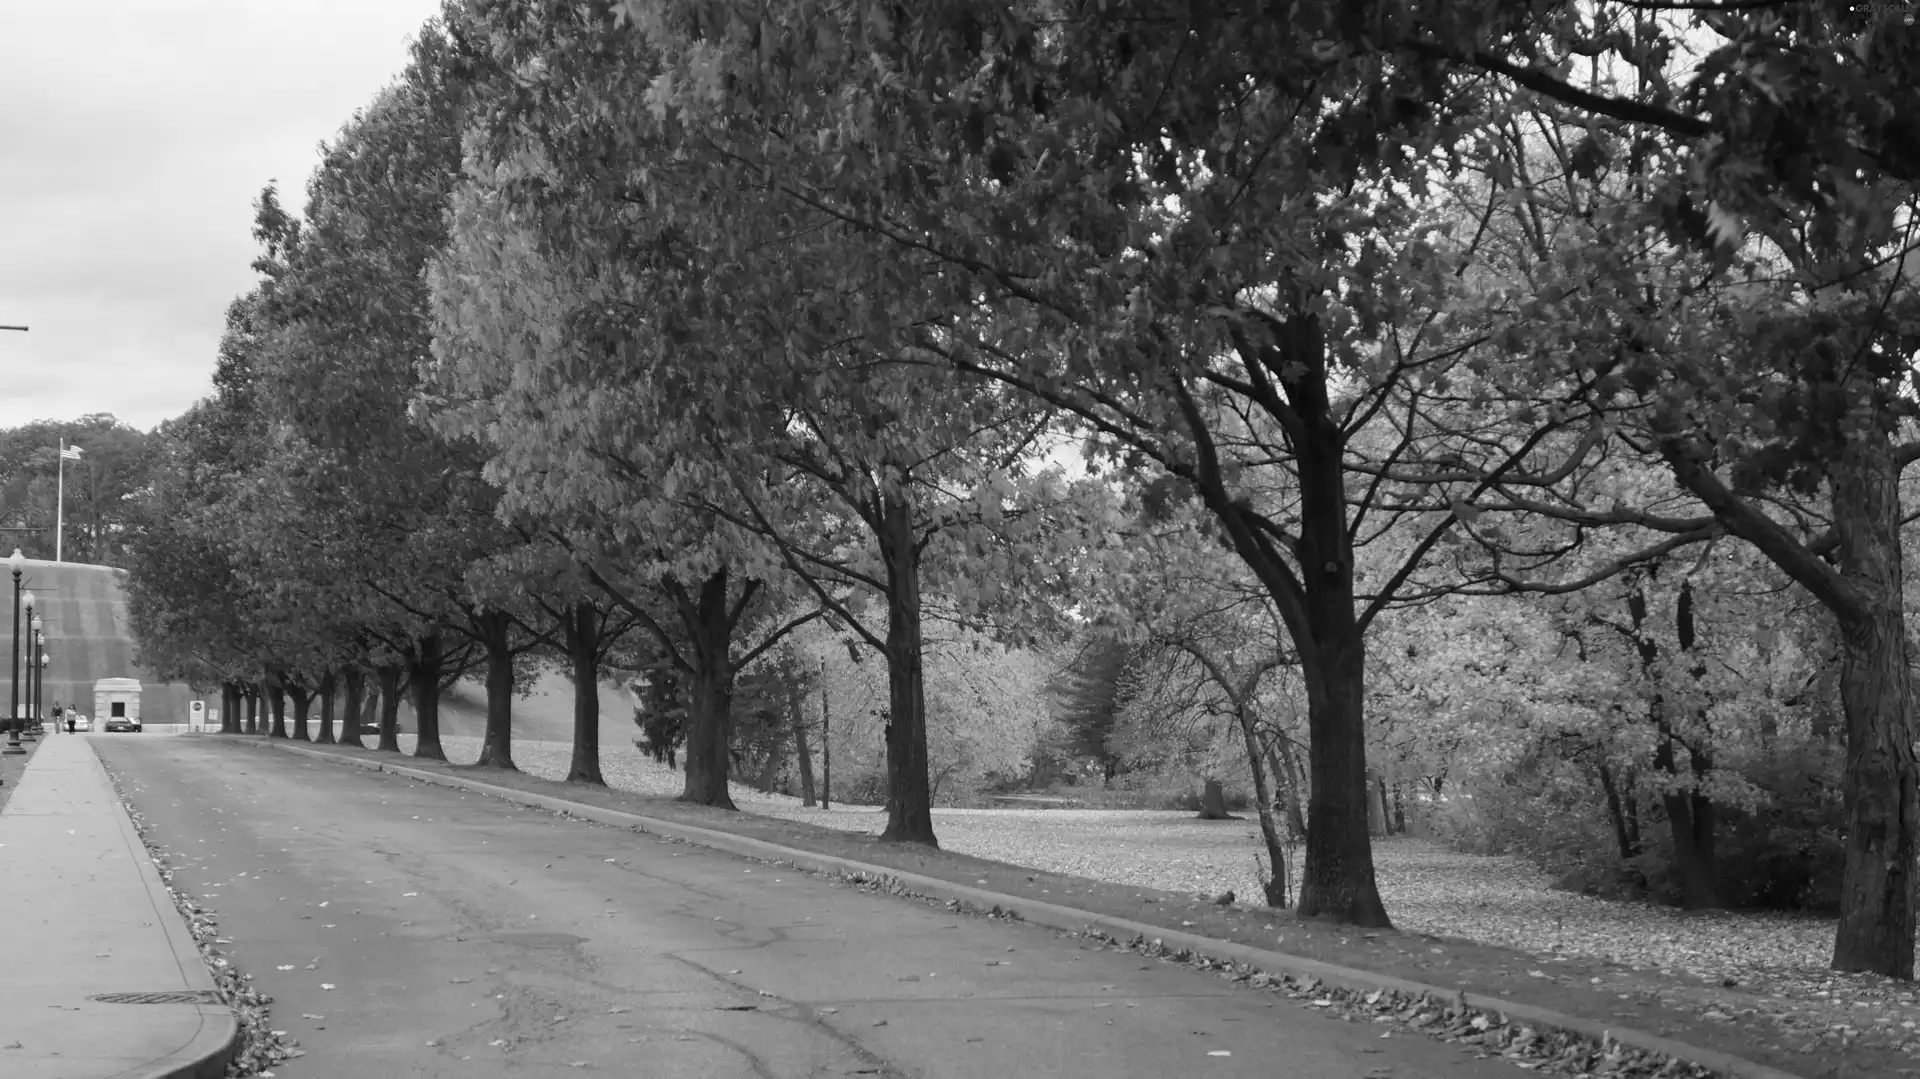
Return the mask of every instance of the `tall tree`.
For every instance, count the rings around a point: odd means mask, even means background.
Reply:
[[[1384,925],[1366,832],[1365,629],[1413,583],[1434,544],[1453,527],[1445,492],[1416,493],[1372,478],[1380,460],[1419,458],[1440,442],[1409,410],[1444,381],[1474,329],[1456,332],[1441,319],[1476,237],[1436,235],[1417,202],[1438,165],[1435,69],[1327,48],[1301,25],[1329,14],[1300,10],[1294,20],[1154,3],[1048,5],[957,3],[867,16],[814,6],[712,28],[697,3],[628,3],[636,31],[666,66],[652,99],[689,142],[790,200],[851,225],[868,244],[847,247],[845,260],[879,264],[905,248],[932,267],[913,279],[922,295],[883,314],[945,312],[915,342],[930,361],[987,376],[1071,413],[1096,430],[1101,452],[1180,478],[1273,598],[1307,675],[1313,796],[1301,910]],[[1411,531],[1400,565],[1358,588],[1354,546],[1395,528]],[[1491,467],[1508,474],[1560,424],[1548,419]],[[1520,420],[1501,414],[1478,422],[1504,428]]]
[[[438,320],[426,408],[439,428],[459,437],[483,438],[489,455],[487,475],[502,485],[501,513],[509,519],[532,523],[568,551],[578,574],[633,620],[684,679],[690,691],[684,800],[729,808],[729,725],[733,678],[806,614],[771,618],[786,607],[765,575],[774,568],[770,553],[741,530],[698,510],[693,492],[728,481],[701,450],[713,432],[711,412],[683,406],[689,389],[646,378],[651,346],[650,310],[596,301],[619,283],[617,266],[603,278],[590,260],[568,261],[536,245],[546,237],[512,213],[502,193],[515,174],[498,168],[461,188],[453,202],[452,241],[431,274]],[[617,220],[580,228],[618,239]],[[574,207],[582,216],[607,212],[604,202]],[[549,388],[565,400],[558,408]]]
[[[1661,462],[1699,509],[1512,499],[1505,504],[1588,528],[1625,525],[1662,532],[1644,556],[1724,532],[1750,543],[1831,612],[1843,643],[1841,681],[1847,732],[1848,852],[1833,966],[1912,978],[1916,888],[1911,865],[1920,849],[1912,690],[1906,668],[1899,474],[1908,462],[1915,327],[1913,183],[1920,178],[1920,31],[1892,10],[1838,4],[1690,6],[1653,14],[1642,4],[1564,5],[1553,20],[1492,19],[1483,5],[1422,6],[1424,18],[1395,23],[1383,44],[1406,54],[1493,73],[1533,94],[1550,120],[1507,160],[1542,162],[1538,177],[1501,170],[1512,201],[1534,206],[1558,192],[1567,225],[1542,258],[1524,314],[1542,332],[1529,351],[1552,376],[1597,381],[1579,400],[1622,428],[1627,450]],[[1786,494],[1826,501],[1818,517],[1783,506]],[[1576,54],[1590,61],[1554,71],[1552,58]],[[1636,561],[1631,554],[1590,574],[1601,577]]]
[[[1052,687],[1057,715],[1071,735],[1070,751],[1074,754],[1097,761],[1105,779],[1111,781],[1123,763],[1109,744],[1118,703],[1120,684],[1130,662],[1132,648],[1126,642],[1104,632],[1087,632],[1076,643],[1076,651],[1054,677]]]

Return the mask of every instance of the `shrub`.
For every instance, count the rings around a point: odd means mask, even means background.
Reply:
[[[1473,853],[1521,855],[1544,869],[1558,888],[1611,898],[1641,897],[1678,904],[1682,893],[1674,861],[1670,825],[1657,791],[1638,789],[1640,853],[1623,861],[1596,774],[1578,760],[1543,759],[1537,755],[1501,772],[1476,777],[1431,807],[1434,835],[1456,849]],[[1722,901],[1728,906],[1796,910],[1832,910],[1836,905],[1843,854],[1840,842],[1844,820],[1839,790],[1840,750],[1823,742],[1790,742],[1743,757],[1728,756],[1723,768],[1759,793],[1750,809],[1716,804],[1716,872]]]
[[[1161,803],[1162,808],[1199,813],[1202,808],[1202,797],[1200,789],[1189,787],[1184,790],[1166,797]],[[1223,785],[1222,791],[1226,808],[1232,812],[1241,812],[1247,810],[1252,804],[1251,799],[1245,790],[1237,787]]]
[[[836,776],[833,797],[836,802],[851,805],[885,806],[887,796],[887,778],[883,771],[868,771],[845,777]]]

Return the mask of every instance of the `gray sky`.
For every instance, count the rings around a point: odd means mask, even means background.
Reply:
[[[30,333],[0,332],[0,427],[108,411],[144,430],[181,411],[207,392],[226,305],[252,283],[251,204],[263,185],[277,177],[288,208],[303,208],[305,181],[318,160],[317,147],[405,66],[408,38],[440,5],[434,0],[0,0],[0,324],[28,324]]]

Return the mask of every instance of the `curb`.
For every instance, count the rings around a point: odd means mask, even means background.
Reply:
[[[120,1073],[115,1079],[222,1079],[238,1049],[241,1029],[231,1009],[225,1003],[213,1004],[194,1004],[201,1023],[187,1043],[163,1056]],[[116,791],[111,801],[119,831],[136,855],[134,860],[176,962],[188,989],[220,993],[192,934],[131,819],[125,805]],[[93,758],[96,767],[102,767],[96,751]]]
[[[481,781],[274,742],[242,743],[388,773],[441,786],[470,791],[616,827],[656,835],[759,860],[790,862],[800,869],[895,880],[918,893],[939,900],[959,900],[983,908],[1014,910],[1026,923],[1076,933],[1092,927],[1123,938],[1143,936],[1212,959],[1246,964],[1275,975],[1286,974],[1360,992],[1384,991],[1434,996],[1531,1025],[1577,1034],[1598,1043],[1609,1041],[1705,1067],[1729,1079],[1804,1079],[1780,1069],[1629,1028],[1616,1027],[1528,1005],[1339,966],[1281,952],[1247,946],[1045,902],[1018,897],[828,855],[817,854],[743,836],[498,786]]]

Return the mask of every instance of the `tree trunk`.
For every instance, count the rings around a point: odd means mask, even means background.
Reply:
[[[728,789],[732,683],[731,636],[728,608],[728,571],[723,568],[710,575],[702,584],[696,601],[681,593],[679,604],[682,622],[688,632],[695,658],[693,668],[685,672],[689,679],[689,705],[685,738],[685,779],[681,801],[734,810]]]
[[[328,671],[322,676],[318,693],[320,705],[320,713],[318,721],[318,731],[315,740],[318,744],[333,744],[335,741],[333,729],[335,715],[336,679],[335,671]]]
[[[1209,776],[1204,780],[1200,800],[1198,819],[1208,821],[1234,819],[1227,809],[1224,792],[1220,781],[1215,777]]]
[[[1711,803],[1688,791],[1662,793],[1662,802],[1667,812],[1674,853],[1674,869],[1681,886],[1682,907],[1693,910],[1717,909],[1723,906],[1719,896],[1710,838],[1712,824]],[[1703,829],[1709,833],[1709,844],[1703,848],[1699,841]],[[1696,816],[1696,809],[1705,817],[1704,822]]]
[[[821,687],[822,717],[822,763],[821,808],[825,811],[831,809],[831,774],[832,752],[829,693],[824,677],[825,667],[823,660],[821,667],[822,676]]]
[[[258,722],[259,694],[256,686],[249,684],[243,692],[245,703],[245,733],[249,735],[257,735],[259,731]]]
[[[399,664],[387,664],[378,668],[376,672],[379,694],[379,731],[377,749],[381,751],[400,752],[397,739],[398,729],[398,714],[405,682],[406,668]]]
[[[418,758],[446,761],[440,742],[438,709],[443,660],[441,638],[436,632],[419,638],[411,652],[408,674],[412,692],[416,723],[416,748],[413,755]]]
[[[482,748],[476,766],[517,771],[512,756],[511,735],[514,676],[511,643],[512,619],[506,612],[489,610],[481,613],[477,620],[486,653],[487,669],[486,675],[487,719]]]
[[[1284,844],[1281,839],[1273,810],[1273,803],[1253,721],[1243,704],[1236,709],[1250,768],[1258,817],[1271,871],[1269,879],[1263,882],[1264,897],[1268,906],[1282,908],[1288,905],[1289,877]]]
[[[271,727],[268,737],[285,740],[288,736],[285,720],[285,691],[280,682],[275,678],[267,683],[266,693],[271,711]]]
[[[1289,740],[1282,736],[1275,739],[1271,753],[1277,764],[1271,771],[1280,790],[1278,795],[1287,817],[1289,836],[1302,841],[1307,834],[1304,811],[1302,805],[1300,771]]]
[[[888,767],[887,824],[880,837],[884,841],[907,842],[937,846],[931,814],[932,797],[927,740],[922,637],[919,552],[913,527],[911,505],[901,493],[882,494],[878,535],[881,554],[886,566],[888,602],[887,650],[890,712],[886,729]]]
[[[1692,786],[1686,790],[1667,789],[1662,796],[1668,813],[1677,873],[1681,880],[1683,905],[1687,909],[1718,909],[1724,905],[1719,892],[1714,837],[1715,813],[1710,799],[1704,793],[1711,771],[1711,759],[1690,743],[1687,748]],[[1690,676],[1697,682],[1707,673],[1696,652],[1697,630],[1691,581],[1682,580],[1675,608],[1676,643],[1680,653],[1688,658]],[[1660,715],[1661,744],[1656,761],[1669,776],[1677,775],[1674,746],[1677,741],[1666,715]],[[1700,739],[1711,736],[1704,707],[1697,716]]]
[[[1303,499],[1304,518],[1331,513],[1331,527],[1306,528],[1308,536],[1331,531],[1310,548],[1303,546],[1302,562],[1321,583],[1307,589],[1308,613],[1319,662],[1304,664],[1308,700],[1310,795],[1306,852],[1297,907],[1302,916],[1323,916],[1366,927],[1387,927],[1391,925],[1378,892],[1367,825],[1369,796],[1365,755],[1364,694],[1364,645],[1353,609],[1350,550],[1347,546],[1343,515],[1337,508],[1315,510],[1312,501],[1338,495],[1339,487],[1323,493],[1321,484],[1303,484],[1303,496],[1311,489],[1315,497]],[[1317,471],[1310,454],[1303,454],[1303,474]],[[1338,461],[1330,466],[1338,477]]]
[[[338,743],[342,745],[357,747],[364,747],[360,728],[362,710],[364,706],[366,683],[365,672],[357,666],[346,667],[343,675],[344,687]]]
[[[781,769],[786,760],[788,731],[775,727],[771,743],[767,745],[756,782],[756,788],[763,793],[770,794],[774,792],[779,780]]]
[[[294,720],[292,730],[292,740],[312,742],[310,727],[310,713],[313,695],[304,685],[290,684],[286,691],[292,698],[294,706]]]
[[[1724,906],[1719,893],[1713,841],[1714,814],[1711,801],[1697,789],[1673,789],[1662,790],[1662,803],[1667,813],[1674,856],[1674,871],[1680,882],[1683,907],[1687,909],[1717,909]],[[1664,719],[1659,723],[1662,737],[1656,750],[1655,765],[1671,784],[1677,781],[1678,772],[1671,729]],[[1710,770],[1710,763],[1689,749],[1692,779],[1697,785]]]
[[[804,708],[803,695],[796,682],[790,682],[788,698],[790,722],[801,786],[804,807],[814,807],[817,802],[813,764],[807,741],[803,712]]]
[[[1623,864],[1638,856],[1640,852],[1637,821],[1630,816],[1621,794],[1620,788],[1609,766],[1603,763],[1596,767],[1606,800],[1620,858]]]
[[[1370,837],[1385,837],[1388,833],[1385,805],[1380,777],[1370,769],[1366,774],[1366,800],[1368,832]]]
[[[1847,763],[1842,786],[1847,821],[1839,922],[1832,962],[1836,970],[1863,971],[1912,980],[1915,954],[1915,858],[1920,855],[1920,807],[1912,714],[1912,689],[1904,614],[1898,473],[1884,432],[1850,433],[1832,477],[1833,520],[1841,575],[1861,594],[1866,610],[1838,622],[1842,646],[1841,695],[1845,714]]]
[[[238,734],[242,732],[242,722],[243,696],[241,691],[235,684],[229,683],[223,686],[221,728],[222,734]]]
[[[600,717],[598,693],[598,658],[600,643],[599,612],[592,603],[583,600],[576,603],[566,623],[566,641],[569,657],[573,690],[573,740],[568,782],[605,786],[600,761],[599,738]]]
[[[1345,434],[1329,393],[1328,349],[1320,319],[1310,311],[1315,297],[1307,290],[1290,288],[1279,298],[1290,308],[1271,342],[1241,342],[1242,360],[1249,368],[1275,373],[1285,403],[1275,406],[1293,429],[1299,519],[1292,566],[1276,549],[1265,519],[1229,486],[1224,466],[1209,450],[1201,455],[1191,474],[1203,503],[1221,524],[1231,544],[1271,596],[1300,655],[1308,699],[1309,804],[1307,845],[1298,896],[1298,912],[1369,927],[1390,927],[1377,887],[1368,832],[1364,691],[1365,655],[1362,628],[1355,608],[1353,551],[1349,532],[1347,476],[1344,465]],[[1198,402],[1182,401],[1189,415],[1197,415]]]

